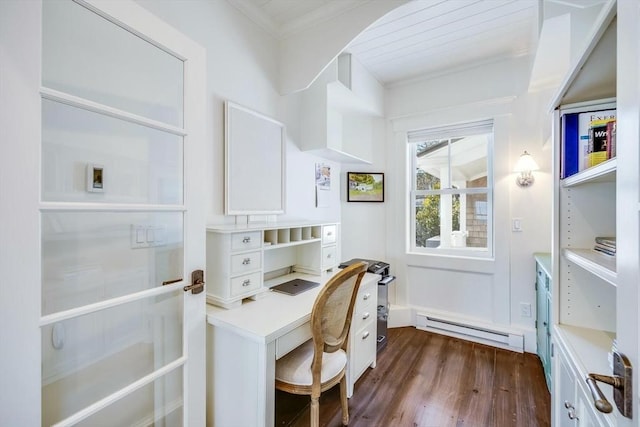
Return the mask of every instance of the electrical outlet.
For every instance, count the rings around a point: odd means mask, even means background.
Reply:
[[[521,317],[530,317],[532,316],[531,309],[531,304],[529,303],[520,303]]]

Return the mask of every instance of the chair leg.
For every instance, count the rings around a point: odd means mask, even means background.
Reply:
[[[348,407],[347,392],[346,375],[341,378],[340,384],[340,392],[342,411],[342,424],[346,427],[349,423],[349,418]]]
[[[310,413],[310,426],[313,427],[319,427],[319,397],[316,397],[312,396],[311,398]]]

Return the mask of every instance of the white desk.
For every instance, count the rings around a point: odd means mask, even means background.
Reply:
[[[309,323],[311,311],[317,295],[322,287],[333,274],[322,276],[313,276],[305,274],[294,274],[286,277],[285,281],[298,277],[319,282],[321,285],[295,296],[291,296],[269,291],[263,298],[243,303],[240,307],[227,310],[207,304],[207,425],[217,427],[244,427],[273,426],[275,414],[275,361],[312,337]],[[380,276],[366,273],[360,288],[371,282],[378,282]]]

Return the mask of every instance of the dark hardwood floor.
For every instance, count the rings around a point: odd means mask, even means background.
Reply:
[[[388,346],[378,354],[376,369],[367,370],[355,385],[354,395],[349,401],[350,427],[373,427],[404,426],[427,427],[465,426],[474,427],[541,427],[550,425],[550,396],[546,386],[541,364],[537,356],[529,353],[521,354],[427,332],[410,327],[389,329]],[[302,427],[309,425],[308,396],[297,396],[276,392],[276,426]],[[322,394],[320,404],[320,426],[341,426],[341,414],[338,386]]]

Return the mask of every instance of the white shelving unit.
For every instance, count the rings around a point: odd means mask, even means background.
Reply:
[[[617,34],[616,1],[611,1],[604,6],[591,35],[591,39],[567,76],[552,104],[554,112],[554,232],[552,252],[553,288],[552,307],[552,344],[560,348],[553,352],[552,426],[574,426],[578,416],[580,425],[616,426],[616,415],[599,413],[595,408],[590,395],[585,396],[585,379],[589,373],[612,374],[609,364],[611,348],[616,335],[616,301],[617,279],[616,258],[593,251],[596,236],[616,236],[616,197],[617,159],[611,159],[561,180],[559,171],[563,170],[564,143],[562,130],[564,114],[615,108],[616,86],[616,38]],[[613,405],[612,388],[605,385],[600,388]]]

